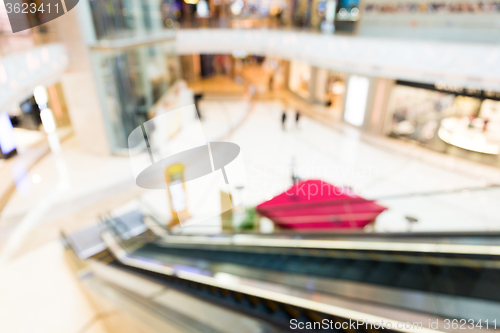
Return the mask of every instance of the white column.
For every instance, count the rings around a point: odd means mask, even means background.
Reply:
[[[61,81],[73,129],[81,150],[101,155],[110,154],[110,147],[101,105],[90,61],[90,52],[87,45],[95,40],[92,21],[87,1],[82,2],[72,10],[54,21],[54,25],[60,40],[66,47],[69,57],[69,67]]]

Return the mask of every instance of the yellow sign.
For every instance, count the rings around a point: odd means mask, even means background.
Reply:
[[[173,164],[165,169],[165,178],[169,195],[172,215],[173,217],[167,227],[172,227],[179,224],[179,216],[185,221],[189,216],[187,206],[187,202],[186,189],[184,181],[184,173],[185,167],[181,164]]]

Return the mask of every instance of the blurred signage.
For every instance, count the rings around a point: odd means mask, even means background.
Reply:
[[[340,0],[339,3],[339,9],[337,15],[337,20],[342,21],[356,21],[358,20],[360,15],[359,4],[359,0]]]
[[[187,208],[187,200],[185,184],[184,185],[185,179],[184,175],[185,165],[177,163],[169,166],[165,170],[165,178],[167,185],[170,200],[171,204],[172,215],[174,218],[169,225],[170,227],[180,223],[178,216],[180,215],[184,216],[181,218],[187,218],[189,214]]]
[[[0,149],[1,155],[6,157],[15,153],[16,146],[13,127],[8,114],[4,112],[0,114]]]
[[[349,77],[346,100],[346,104],[344,116],[344,120],[349,123],[356,126],[362,126],[364,122],[369,86],[369,79],[365,77],[353,75]]]
[[[425,89],[465,96],[487,99],[500,100],[500,92],[496,91],[484,90],[469,86],[470,87],[465,87],[447,82],[437,82],[434,84],[430,84],[398,80],[395,84],[401,85],[408,86]]]

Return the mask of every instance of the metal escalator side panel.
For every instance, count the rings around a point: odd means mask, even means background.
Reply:
[[[180,279],[188,283],[193,283],[222,290],[226,290],[238,294],[242,294],[276,303],[284,304],[284,305],[328,315],[345,320],[360,321],[371,323],[378,323],[382,321],[392,323],[393,331],[408,332],[437,332],[437,331],[424,328],[418,329],[397,329],[397,321],[332,305],[323,303],[316,301],[248,285],[241,284],[237,281],[222,280],[215,277],[188,271],[167,266],[155,260],[149,260],[145,261],[132,257],[126,253],[109,233],[104,232],[102,236],[109,248],[118,260],[124,264],[144,271],[149,271],[175,278]]]

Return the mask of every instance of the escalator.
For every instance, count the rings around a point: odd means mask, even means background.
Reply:
[[[225,264],[227,272],[247,271],[246,275],[255,276],[257,271],[266,271],[281,275],[283,279],[300,281],[307,277],[309,284],[317,285],[314,289],[337,294],[439,315],[473,319],[494,320],[496,314],[500,313],[500,290],[496,287],[500,279],[500,265],[497,256],[417,253],[399,251],[394,253],[383,251],[338,250],[282,248],[265,247],[265,251],[259,247],[246,246],[236,248],[225,245],[212,246],[192,244],[171,244],[164,240],[146,244],[130,254],[138,258],[151,258],[166,262],[179,262],[189,260],[195,265],[202,266],[207,263],[218,265]],[[344,290],[360,288],[374,295],[370,298],[363,294],[357,296]],[[407,298],[413,293],[419,302],[400,302],[400,298]],[[384,297],[379,290],[384,290],[386,294],[395,295],[391,298]],[[301,287],[298,282],[294,282],[294,286]],[[452,307],[443,305],[453,303]]]
[[[499,255],[494,238],[479,235],[469,238],[459,235],[416,235],[412,237],[400,237],[377,235],[299,235],[293,234],[271,235],[172,236],[149,217],[138,212],[133,212],[120,217],[107,219],[100,232],[100,238],[112,259],[107,266],[134,274],[207,302],[263,322],[270,331],[296,331],[292,326],[311,332],[334,331],[358,332],[395,331],[403,332],[442,331],[455,331],[446,325],[446,319],[466,322],[477,330],[476,324],[487,322],[495,329],[496,317],[500,311],[500,293],[496,286],[500,280]],[[129,227],[136,225],[148,226],[141,233],[130,232]],[[430,322],[439,322],[439,327],[430,327]],[[314,322],[317,326],[308,328]]]

